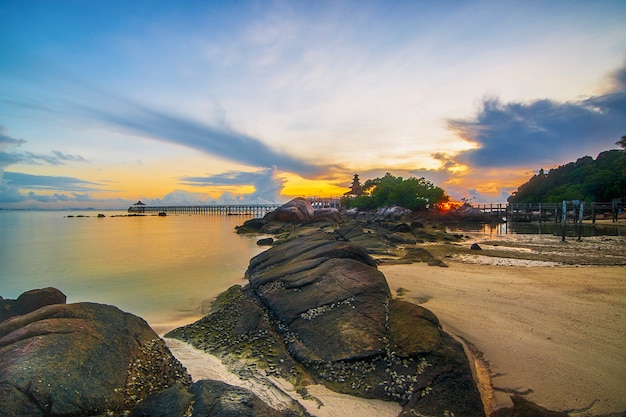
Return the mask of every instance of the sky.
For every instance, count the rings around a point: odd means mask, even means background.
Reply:
[[[291,1],[28,0],[0,0],[0,208],[125,208],[139,199],[149,204],[280,203],[296,196],[339,196],[348,190],[355,173],[363,181],[390,173],[398,177],[424,177],[447,192],[456,201],[505,202],[510,193],[538,172],[618,147],[615,143],[626,131],[626,2],[622,0],[352,1]]]

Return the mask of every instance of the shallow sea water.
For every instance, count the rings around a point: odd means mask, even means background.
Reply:
[[[0,210],[0,295],[5,298],[15,298],[26,290],[51,286],[58,288],[68,296],[68,303],[88,301],[114,305],[125,311],[141,316],[155,328],[167,328],[192,321],[201,316],[215,296],[234,284],[245,284],[243,277],[250,259],[265,249],[256,245],[257,237],[236,235],[234,228],[250,217],[243,216],[207,215],[179,215],[126,217],[124,212],[103,212],[106,217],[98,219],[97,212],[25,211]]]

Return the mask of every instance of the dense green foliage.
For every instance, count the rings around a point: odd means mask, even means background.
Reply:
[[[595,160],[588,155],[575,161],[551,170],[547,174],[542,170],[527,182],[519,187],[508,199],[509,203],[536,203],[540,202],[557,203],[566,200],[579,200],[589,202],[608,202],[615,198],[624,198],[626,194],[626,152],[618,150],[610,150],[599,154]]]
[[[384,177],[367,180],[362,188],[363,194],[357,197],[351,199],[347,198],[343,201],[344,206],[351,208],[358,208],[364,210],[368,210],[395,205],[401,206],[413,210],[423,210],[436,204],[450,201],[444,190],[422,177],[418,179],[413,177],[409,178],[405,180],[401,177],[396,177],[388,173]]]

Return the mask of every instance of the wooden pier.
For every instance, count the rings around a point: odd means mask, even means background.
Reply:
[[[580,242],[582,234],[583,221],[588,220],[594,225],[597,218],[606,219],[610,216],[612,222],[617,222],[619,216],[626,208],[622,199],[615,199],[610,202],[597,202],[587,203],[577,200],[563,201],[559,203],[532,203],[506,204],[472,204],[472,208],[479,210],[486,214],[490,214],[492,218],[499,218],[507,223],[534,222],[544,223],[553,221],[560,225],[562,242],[566,239],[568,225],[571,225]]]
[[[542,222],[553,221],[557,223],[561,222],[565,219],[571,218],[574,223],[585,220],[591,220],[593,224],[598,217],[605,218],[610,215],[610,217],[613,222],[617,221],[618,214],[626,210],[626,204],[617,199],[611,202],[594,202],[588,203],[576,200],[553,203],[524,203],[507,205],[506,220],[512,222],[524,222],[537,221]]]
[[[172,214],[202,214],[225,215],[246,215],[258,217],[262,217],[269,212],[274,210],[280,206],[280,204],[252,204],[230,205],[193,205],[161,206],[139,205],[135,204],[128,209],[128,213],[154,213],[163,215]]]

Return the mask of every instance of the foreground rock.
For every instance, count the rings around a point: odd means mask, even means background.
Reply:
[[[65,304],[66,296],[54,287],[25,292],[16,300],[0,300],[0,306],[6,314],[0,325],[0,416],[168,416],[216,417],[223,416],[287,416],[299,414],[284,414],[272,409],[249,391],[216,381],[202,380],[191,385],[191,378],[182,366],[172,355],[164,343],[142,319],[111,306],[92,303]]]
[[[193,384],[188,391],[185,386],[178,384],[150,396],[136,406],[131,412],[130,417],[154,417],[158,416],[171,417],[179,416],[202,417],[282,417],[284,414],[268,406],[256,396],[245,389],[229,385],[220,381],[202,380]]]
[[[323,233],[316,233],[272,248],[252,259],[246,274],[255,293],[294,337],[290,339],[288,347],[297,360],[304,363],[328,361],[352,360],[381,354],[385,351],[386,318],[390,293],[384,276],[374,267],[375,263],[360,246],[338,241]]]
[[[52,304],[23,315],[15,316],[0,324],[0,396],[2,403],[0,415],[13,416],[94,415],[107,412],[120,412],[131,409],[137,402],[154,392],[164,389],[178,382],[189,385],[190,379],[183,367],[169,352],[162,341],[143,320],[111,306],[89,303],[72,304]]]
[[[435,316],[421,307],[391,298],[386,281],[365,249],[333,234],[317,232],[281,243],[252,259],[246,274],[251,284],[243,288],[236,285],[218,298],[211,313],[196,323],[172,331],[166,336],[178,338],[224,358],[245,359],[240,374],[259,372],[288,379],[302,392],[306,393],[306,384],[321,383],[338,392],[399,402],[403,407],[403,415],[445,415],[484,416],[483,406],[462,347],[442,331]]]
[[[50,287],[40,289],[34,289],[21,294],[16,300],[2,299],[0,296],[0,323],[14,316],[26,314],[47,305],[58,304],[66,304],[66,296],[60,290]]]

